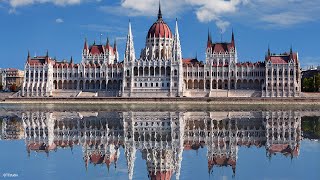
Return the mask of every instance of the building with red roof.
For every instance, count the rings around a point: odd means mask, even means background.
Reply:
[[[299,97],[301,90],[301,80],[300,65],[298,54],[291,49],[289,53],[273,54],[269,50],[264,61],[238,61],[235,33],[232,31],[230,42],[213,42],[209,32],[205,50],[206,56],[205,61],[200,61],[196,58],[183,58],[177,19],[173,33],[170,26],[164,21],[160,4],[156,21],[150,27],[146,36],[145,46],[141,51],[139,58],[136,57],[131,22],[129,22],[128,32],[123,62],[120,62],[116,41],[112,47],[108,38],[106,44],[94,44],[89,45],[86,39],[83,46],[81,63],[74,63],[72,58],[67,61],[59,61],[48,56],[28,57],[25,67],[25,75],[21,95],[29,97],[45,96],[76,97],[80,96],[89,97],[115,97],[119,96],[124,97]]]

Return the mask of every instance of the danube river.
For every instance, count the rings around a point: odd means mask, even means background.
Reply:
[[[0,178],[21,179],[133,179],[141,180],[148,179],[164,180],[175,179],[189,180],[200,179],[298,179],[320,179],[320,108],[315,105],[304,106],[264,105],[197,105],[193,104],[177,105],[153,104],[142,105],[118,104],[98,105],[72,104],[68,105],[50,104],[43,105],[4,104],[0,106],[0,160]]]

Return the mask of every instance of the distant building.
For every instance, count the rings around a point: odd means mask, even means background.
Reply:
[[[5,69],[0,69],[0,84],[2,87],[2,89],[0,89],[1,90],[5,89],[6,85],[5,77],[6,77]]]
[[[93,43],[90,47],[86,39],[82,53],[82,62],[76,65],[71,57],[70,62],[64,61],[60,62],[49,57],[48,52],[45,56],[32,58],[29,54],[25,66],[26,73],[21,95],[29,97],[40,96],[93,96],[106,97],[110,96],[131,97],[299,97],[301,90],[301,79],[300,64],[297,52],[292,51],[278,55],[272,54],[269,49],[264,62],[238,62],[237,50],[233,31],[230,42],[213,42],[209,33],[205,51],[206,57],[204,64],[195,59],[182,58],[182,52],[177,20],[173,34],[163,19],[160,7],[156,21],[150,28],[147,34],[145,48],[141,50],[140,58],[136,58],[131,23],[129,25],[124,60],[120,63],[116,43],[112,48],[108,39],[105,45]]]
[[[302,79],[307,78],[313,77],[318,74],[320,73],[320,66],[316,68],[312,68],[305,70],[302,71]]]
[[[18,90],[21,86],[23,82],[24,75],[24,71],[17,69],[13,68],[9,68],[4,71],[6,71],[5,76],[5,80],[6,84],[5,88],[10,90],[13,85],[15,85]]]
[[[10,90],[13,84],[14,85],[15,85],[17,90],[18,89],[22,86],[24,75],[24,71],[18,69],[12,68],[8,68],[6,69],[1,69],[0,72],[0,82],[3,88],[1,89],[6,90]]]

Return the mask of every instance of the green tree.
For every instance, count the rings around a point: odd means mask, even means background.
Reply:
[[[314,80],[311,76],[310,78],[304,78],[302,83],[303,91],[306,92],[314,92]]]
[[[302,117],[302,122],[301,127],[304,134],[304,137],[309,138],[316,139],[320,139],[320,118],[318,117]]]
[[[315,84],[315,89],[313,89],[317,92],[319,92],[320,90],[320,73],[318,73],[318,74],[314,76],[315,80],[314,82]]]

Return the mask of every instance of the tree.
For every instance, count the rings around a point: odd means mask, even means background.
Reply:
[[[312,77],[308,78],[304,78],[302,83],[303,91],[306,92],[313,92],[314,90],[314,81]]]
[[[313,77],[316,79],[314,80],[315,86],[314,84],[315,89],[313,89],[317,92],[319,92],[320,90],[320,73],[319,73]]]

